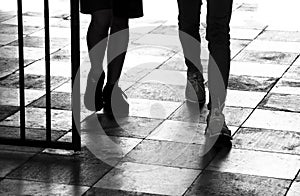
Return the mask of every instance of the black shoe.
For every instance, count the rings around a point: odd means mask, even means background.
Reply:
[[[106,85],[104,88],[103,92],[104,108],[104,113],[111,115],[113,115],[119,117],[128,116],[129,112],[129,105],[126,99],[127,99],[127,96],[126,95],[119,86],[110,85]]]
[[[199,105],[203,105],[204,104],[206,99],[205,92],[204,79],[202,74],[200,71],[194,72],[193,72],[188,69],[187,72],[187,83],[185,91],[186,100],[190,102],[197,103],[199,103]]]
[[[226,140],[232,140],[231,131],[227,126],[225,120],[224,114],[218,109],[212,109],[214,110],[210,111],[208,115],[206,120],[207,122],[207,126],[205,130],[205,135],[209,137],[218,137]]]
[[[105,73],[103,72],[100,77],[98,81],[93,77],[91,71],[88,76],[86,90],[84,96],[84,103],[86,108],[91,111],[100,111],[103,107],[103,95],[102,90],[104,82],[105,77]]]

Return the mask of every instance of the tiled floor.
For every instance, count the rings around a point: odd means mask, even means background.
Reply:
[[[205,121],[208,110],[185,102],[186,70],[177,31],[177,8],[176,1],[164,0],[158,8],[153,1],[144,1],[145,17],[130,21],[131,31],[130,43],[120,83],[129,98],[130,108],[129,117],[112,119],[100,113],[92,113],[83,108],[81,137],[82,151],[75,153],[71,151],[0,145],[0,195],[144,195],[148,196],[169,195],[222,196],[245,195],[296,196],[300,194],[300,26],[292,22],[281,22],[286,18],[284,14],[274,16],[279,22],[261,17],[266,8],[266,0],[238,0],[234,1],[231,29],[231,39],[232,61],[226,106],[224,110],[227,122],[234,136],[231,149],[206,149],[207,143],[203,134],[206,126]],[[65,0],[54,0],[57,6],[50,5],[51,64],[52,114],[52,140],[71,141],[71,104],[70,33],[69,2]],[[26,130],[26,138],[45,141],[45,97],[44,34],[43,19],[39,3],[34,8],[33,0],[24,0],[24,26]],[[18,48],[16,6],[10,5],[5,6],[2,1],[0,12],[0,137],[19,138],[19,105]],[[81,15],[81,28],[82,92],[84,91],[85,79],[89,66],[85,36],[89,20],[89,16]],[[200,31],[202,39],[202,49],[201,54],[205,77],[207,82],[207,60],[209,55],[205,38],[205,23],[202,22]],[[161,6],[171,7],[170,12],[161,17]],[[289,0],[288,8],[297,7],[297,0]],[[205,19],[205,4],[204,2],[201,19]],[[276,4],[271,14],[281,7]]]

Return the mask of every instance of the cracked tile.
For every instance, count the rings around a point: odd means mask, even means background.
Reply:
[[[200,171],[188,169],[183,169],[168,167],[148,165],[139,164],[135,163],[130,163],[126,162],[119,165],[111,171],[98,182],[96,183],[95,187],[118,190],[132,191],[155,194],[176,195],[182,195],[191,184],[200,172]]]
[[[270,129],[288,131],[294,131],[299,132],[300,128],[300,114],[298,113],[291,112],[277,111],[264,110],[260,109],[256,109],[247,120],[244,124],[243,127],[248,127],[259,128]]]
[[[293,180],[298,171],[300,162],[300,157],[297,155],[283,154],[266,152],[245,150],[235,149],[231,149],[230,152],[223,151],[217,155],[207,168],[208,170],[224,172],[236,173],[260,176],[270,177],[275,178],[286,179]]]
[[[246,195],[255,195],[259,196],[268,195],[284,195],[287,190],[289,186],[290,181],[286,180],[278,179],[247,175],[240,174],[236,174],[224,172],[204,171],[197,179],[189,189],[185,195],[185,196],[189,196],[193,195],[202,196],[211,195],[209,196],[229,195],[233,196]]]
[[[263,129],[253,128],[241,128],[234,136],[233,144],[234,148],[239,148],[243,149],[256,150],[276,152],[286,153],[293,154],[300,154],[300,133],[295,132],[283,131]]]

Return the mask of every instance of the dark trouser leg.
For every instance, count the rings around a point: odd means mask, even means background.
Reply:
[[[129,39],[129,37],[128,18],[113,17],[108,45],[108,49],[107,53],[108,57],[108,69],[107,82],[109,85],[113,85],[117,83],[120,77],[124,62],[128,45]]]
[[[207,23],[206,38],[208,41],[208,48],[210,53],[208,69],[208,83],[210,95],[210,107],[215,108],[224,106],[225,101],[226,97],[226,90],[228,85],[228,81],[230,68],[230,30],[229,25],[231,17],[232,11],[232,6],[233,0],[207,0]]]
[[[89,52],[89,56],[91,63],[91,69],[90,73],[93,73],[97,78],[103,71],[103,65],[102,65],[104,57],[107,44],[107,39],[109,30],[111,23],[112,14],[112,10],[108,9],[106,10],[101,10],[97,11],[91,15],[92,19],[88,29],[87,36],[87,43]]]
[[[179,24],[179,36],[183,50],[185,58],[185,62],[189,70],[193,70],[195,71],[199,70],[203,73],[203,69],[201,64],[200,55],[201,49],[199,28],[200,24],[200,15],[202,0],[177,0],[178,4],[179,12],[178,18]]]

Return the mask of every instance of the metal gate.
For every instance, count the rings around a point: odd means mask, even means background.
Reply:
[[[45,39],[45,63],[46,71],[45,75],[46,89],[46,140],[43,141],[39,140],[26,139],[25,134],[26,129],[25,126],[25,99],[24,70],[23,25],[22,4],[22,0],[17,0],[18,10],[18,37],[19,45],[19,75],[20,107],[20,138],[0,138],[0,144],[37,147],[48,148],[64,149],[78,151],[81,149],[80,133],[75,124],[80,121],[80,87],[73,88],[76,74],[80,74],[79,70],[80,62],[80,47],[79,8],[79,0],[70,0],[71,28],[70,34],[71,36],[71,51],[72,95],[72,120],[72,142],[51,141],[51,107],[50,62],[50,40],[49,17],[49,0],[44,0],[44,17]]]

